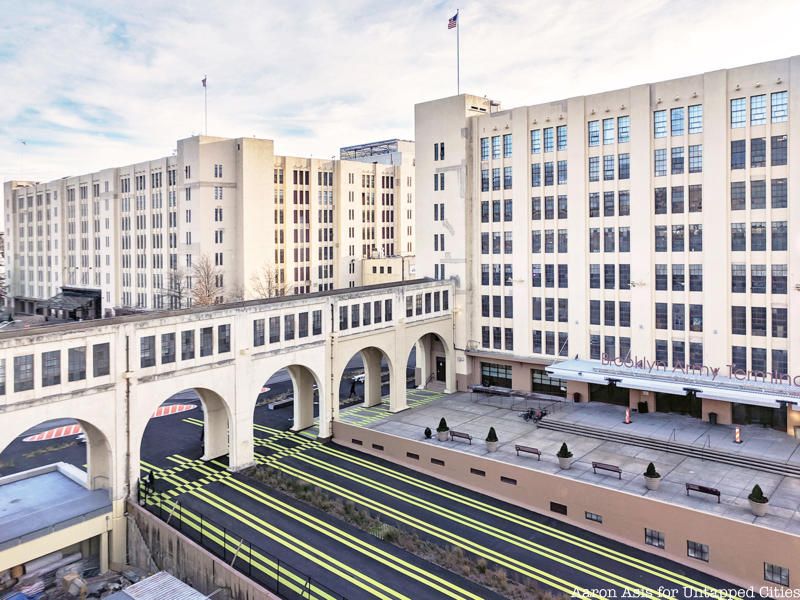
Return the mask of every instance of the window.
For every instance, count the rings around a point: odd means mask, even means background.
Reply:
[[[589,167],[588,165],[589,173],[589,182],[595,182],[599,181],[599,156],[594,156],[589,158]]]
[[[182,360],[192,359],[195,357],[194,334],[193,330],[182,331]],[[205,328],[208,329],[210,333],[210,328]]]
[[[600,228],[590,228],[589,233],[589,249],[590,253],[599,252],[600,250]]]
[[[61,354],[59,350],[44,352],[42,354],[42,386],[46,386],[59,385],[61,381],[60,366],[60,358]]]
[[[655,252],[666,252],[668,244],[667,243],[667,226],[655,226]]]
[[[295,315],[284,315],[284,340],[293,340],[295,337]],[[353,305],[352,307],[354,318],[357,322],[358,312],[358,305]],[[354,328],[358,325],[354,323]]]
[[[746,140],[733,140],[731,143],[731,169],[733,170],[745,168],[746,160]]]
[[[703,234],[702,224],[689,224],[689,252],[698,252],[703,250],[703,239],[702,232]]]
[[[787,250],[787,221],[772,221],[771,249],[774,251],[783,251]]]
[[[672,291],[684,291],[685,281],[684,268],[684,264],[672,264]]]
[[[621,153],[618,157],[618,178],[622,180],[623,179],[630,179],[630,155],[627,153]]]
[[[86,349],[83,347],[77,347],[68,349],[68,382],[76,381],[86,379]]]
[[[567,183],[568,173],[567,164],[567,160],[559,160],[557,163],[557,184],[563,184]]]
[[[616,302],[612,300],[613,301],[604,301],[604,326],[615,326],[616,308]]]
[[[654,176],[666,176],[667,170],[666,149],[662,148],[663,149],[654,149]]]
[[[110,371],[110,344],[108,343],[93,344],[93,376],[97,377],[109,375]]]
[[[784,178],[780,179],[771,179],[771,204],[772,208],[787,208],[787,180]]]
[[[618,192],[618,210],[619,216],[630,216],[630,194],[628,190],[623,190]]]
[[[503,185],[504,189],[508,189],[512,188],[512,166],[506,166],[503,170]]]
[[[702,144],[689,146],[689,173],[700,173],[703,169],[703,148]]]
[[[608,118],[603,120],[603,145],[608,145],[613,144],[615,140],[614,123],[614,118]]]
[[[544,128],[543,132],[544,136],[544,152],[552,152],[554,148],[554,143],[553,130],[552,126],[547,128]]]
[[[645,529],[645,544],[653,546],[660,548],[665,548],[665,543],[664,534],[658,531],[650,529]]]
[[[752,180],[750,185],[751,189],[751,201],[750,203],[751,209],[762,209],[766,208],[766,181],[762,179],[758,180]]]
[[[683,331],[685,328],[685,305],[681,303],[673,303],[672,306],[672,330],[677,331]]]
[[[668,307],[667,303],[657,302],[655,305],[655,329],[667,329],[668,325]]]
[[[751,370],[755,372],[760,372],[765,373],[767,369],[766,368],[766,349],[762,348],[751,348]]]
[[[685,160],[684,149],[681,145],[681,147],[675,147],[671,148],[671,174],[680,174],[684,173],[685,167]]]
[[[703,264],[689,264],[689,287],[690,291],[703,291]]]
[[[165,364],[174,363],[176,355],[175,334],[173,333],[161,334],[161,364]]]
[[[771,94],[771,121],[774,123],[787,121],[788,117],[788,91],[782,91]]]
[[[559,151],[566,150],[567,146],[567,125],[557,126],[557,148]]]
[[[619,252],[630,252],[630,227],[619,227]]]
[[[667,284],[668,282],[668,273],[666,264],[655,264],[655,289],[658,291],[666,291],[668,288]]]
[[[588,145],[591,147],[599,145],[600,137],[599,125],[599,121],[595,120],[588,122]]]
[[[671,189],[671,212],[674,214],[684,213],[684,190],[683,186],[673,186]]]
[[[731,128],[743,128],[746,124],[746,98],[739,98],[730,100],[730,122]]]
[[[230,325],[226,324],[218,325],[218,340],[217,344],[219,353],[225,353],[230,351]]]
[[[767,581],[789,587],[789,569],[775,564],[764,562],[764,579]],[[787,92],[781,92],[784,94]]]
[[[766,322],[767,316],[766,307],[751,307],[751,335],[756,336],[767,336],[767,326]]]
[[[255,319],[253,322],[253,346],[261,346],[265,344],[265,323],[264,319]]]
[[[590,325],[601,325],[600,316],[600,300],[590,300]]]
[[[492,190],[500,190],[500,168],[492,168]]]
[[[549,161],[544,163],[544,185],[549,186],[553,185],[554,181],[553,162]]]
[[[685,134],[685,111],[683,107],[680,107],[671,109],[671,136],[680,136]]]
[[[746,251],[746,236],[745,223],[731,223],[731,251]]]
[[[703,105],[692,105],[688,107],[689,134],[700,133],[703,131]]]
[[[603,177],[604,181],[613,180],[614,178],[614,171],[615,167],[614,162],[614,155],[603,155]]]
[[[660,110],[658,111],[654,111],[653,116],[654,133],[654,137],[657,138],[666,137],[667,133],[667,119],[666,110]]]
[[[731,182],[730,190],[731,202],[731,210],[746,210],[746,183],[742,181],[743,182]]]
[[[689,329],[693,332],[703,332],[703,305],[699,304],[689,304]]]
[[[703,561],[708,562],[709,558],[709,549],[708,545],[688,540],[687,543],[687,554],[689,557],[698,559]]]
[[[751,167],[754,168],[766,166],[766,138],[751,138]]]
[[[481,192],[485,192],[489,191],[489,173],[488,169],[481,169]]]
[[[731,264],[731,291],[734,293],[744,293],[746,290],[746,277],[747,279],[746,265],[742,264]]]
[[[622,327],[630,327],[630,301],[619,301],[619,325]]]
[[[489,141],[487,137],[480,138],[480,149],[481,161],[485,161],[489,159]]]
[[[751,225],[751,251],[762,251],[766,250],[766,222],[753,222]]]
[[[776,374],[783,375],[787,374],[788,370],[788,354],[786,350],[772,349],[771,366],[771,371]]]
[[[140,339],[140,364],[141,368],[145,368],[155,366],[156,362],[155,343],[155,336],[145,336]]]
[[[615,264],[605,264],[604,267],[604,289],[615,289]]]
[[[683,252],[685,245],[684,225],[672,225],[672,241],[671,246],[672,252]]]
[[[600,288],[600,264],[590,264],[590,288],[596,289]]]
[[[620,116],[617,120],[617,125],[618,143],[626,143],[630,141],[630,116]]]
[[[203,357],[211,355],[213,352],[213,327],[206,327],[200,329],[200,356]]]
[[[589,194],[589,217],[600,217],[599,202],[599,193],[594,192]]]
[[[536,154],[541,153],[541,132],[540,128],[535,130],[531,130],[530,134],[531,140],[531,153]],[[488,141],[487,143],[487,160],[488,158]]]
[[[655,340],[655,356],[656,360],[666,365],[668,361],[668,348],[666,340]]]
[[[766,95],[755,95],[750,97],[750,119],[751,125],[765,125],[767,120],[766,111]]]
[[[605,227],[603,233],[603,252],[615,252],[615,227]]]
[[[773,264],[771,272],[771,290],[772,294],[787,294],[787,265],[783,264]]]
[[[512,141],[512,134],[503,134],[503,154],[505,158],[510,158],[512,155],[512,150],[513,146]],[[444,150],[444,144],[442,144],[442,150]],[[441,157],[444,158],[444,156]]]
[[[772,337],[781,338],[787,338],[787,308],[774,307],[771,311],[771,321]]]
[[[14,357],[14,391],[19,392],[33,389],[34,376],[33,355],[26,355]]]
[[[747,325],[746,318],[746,307],[742,306],[731,306],[731,333],[734,335],[746,335],[746,329]]]
[[[771,136],[771,149],[770,153],[772,166],[779,166],[787,164],[787,135]]]
[[[492,159],[500,159],[500,136],[494,136],[491,138],[492,146]]]
[[[663,188],[655,188],[654,193],[654,210],[655,214],[667,214],[667,189],[662,187]]]
[[[592,359],[599,360],[601,355],[600,348],[600,336],[593,333],[590,337],[590,358]]]

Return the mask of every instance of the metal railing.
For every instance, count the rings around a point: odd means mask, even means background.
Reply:
[[[346,596],[319,582],[290,563],[275,556],[263,548],[228,531],[226,527],[207,517],[194,508],[186,510],[177,499],[162,502],[162,496],[157,492],[150,492],[144,482],[140,482],[137,491],[137,503],[180,533],[254,581],[283,598],[290,600],[347,600]]]

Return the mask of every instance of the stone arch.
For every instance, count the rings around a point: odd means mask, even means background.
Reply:
[[[261,386],[270,380],[278,373],[285,370],[288,374],[292,386],[293,408],[293,422],[290,431],[301,431],[314,426],[314,394],[316,389],[318,396],[320,415],[323,411],[324,389],[324,380],[318,372],[319,365],[312,365],[296,356],[291,356],[285,360],[263,363],[268,367],[268,374],[265,378],[262,374],[264,370],[256,366],[255,368],[258,388],[248,395],[247,405],[252,415],[256,408],[256,402]]]
[[[416,382],[418,388],[424,388],[432,381],[437,380],[436,357],[443,355],[444,363],[444,380],[440,379],[444,385],[444,391],[449,392],[455,390],[455,358],[453,349],[442,335],[435,331],[427,331],[416,337],[414,341],[409,344],[403,356],[407,363],[413,348],[416,347]]]
[[[74,419],[80,426],[86,437],[86,448],[87,466],[86,485],[88,489],[107,489],[113,492],[117,483],[115,479],[115,466],[111,443],[112,436],[105,432],[100,425],[82,416],[76,417],[68,413],[54,417],[50,414],[47,419],[41,419],[39,414],[35,411],[31,413],[21,413],[15,421],[15,429],[3,428],[0,432],[0,455],[23,433],[40,424],[60,419]]]
[[[394,362],[390,352],[378,345],[368,345],[354,351],[341,366],[334,380],[337,384],[335,389],[337,393],[342,383],[346,366],[355,355],[360,354],[364,365],[364,406],[369,407],[379,405],[382,400],[382,373],[381,364],[384,357],[388,366],[389,376],[390,394],[395,383],[395,373]]]

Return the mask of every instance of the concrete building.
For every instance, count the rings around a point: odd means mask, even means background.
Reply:
[[[101,308],[104,316],[122,309],[155,309],[186,306],[190,301],[198,264],[206,258],[215,302],[361,286],[362,258],[413,254],[414,160],[413,143],[396,141],[350,148],[353,154],[372,153],[352,160],[329,160],[275,155],[272,140],[197,136],[178,141],[175,155],[44,183],[11,180],[5,184],[5,225],[11,293],[17,312],[47,311],[47,300],[58,296],[65,286],[73,293],[69,300],[57,297],[50,309],[55,313]]]
[[[800,280],[800,215],[791,201],[800,184],[800,146],[790,142],[800,133],[800,56],[786,59],[503,111],[497,102],[466,94],[416,105],[418,275],[455,279],[457,374],[459,388],[481,383],[655,410],[684,413],[725,423],[759,422],[794,433],[800,421],[800,323],[798,319]]]

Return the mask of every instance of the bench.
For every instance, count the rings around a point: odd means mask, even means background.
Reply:
[[[466,433],[459,432],[451,430],[450,433],[451,441],[455,440],[455,438],[459,438],[464,439],[469,441],[469,442],[471,446],[472,436]]]
[[[620,481],[621,479],[622,469],[618,466],[600,462],[593,461],[592,465],[595,475],[598,469],[616,473],[618,474]]]
[[[716,496],[719,504],[721,501],[721,494],[719,490],[714,488],[709,487],[697,484],[690,483],[686,483],[686,493],[688,497],[690,491],[694,491],[710,495]]]
[[[539,461],[541,460],[541,453],[538,448],[521,445],[515,445],[517,456],[519,456],[520,452],[524,452],[536,455]]]

